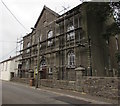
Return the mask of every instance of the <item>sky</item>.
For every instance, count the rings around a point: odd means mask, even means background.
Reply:
[[[1,0],[0,3],[0,61],[2,61],[10,57],[11,56],[15,56],[16,54],[16,47],[19,47],[17,48],[18,50],[20,46],[19,45],[21,44],[17,44],[17,39],[19,39],[19,40],[28,33],[32,32],[31,31],[31,26],[32,28],[35,24],[42,10],[44,5],[46,5],[46,6],[60,14],[62,14],[62,12],[59,12],[63,10],[63,6],[67,8],[68,7],[69,7],[68,10],[80,4],[82,2],[79,0]],[[18,20],[17,22],[13,15],[14,15]],[[3,1],[5,5],[3,5],[2,1]],[[4,6],[6,5],[8,8],[8,9]],[[12,14],[8,11],[10,10],[12,13]]]

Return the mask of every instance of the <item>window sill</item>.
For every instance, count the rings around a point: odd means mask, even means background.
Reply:
[[[48,73],[48,75],[53,75],[53,73]]]
[[[74,39],[70,39],[68,40],[67,38],[67,42],[74,41],[76,39],[72,38]]]
[[[74,65],[70,65],[66,67],[69,69],[75,69],[75,66]]]

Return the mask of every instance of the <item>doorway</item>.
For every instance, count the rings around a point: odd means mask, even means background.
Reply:
[[[14,76],[14,72],[11,72],[10,75],[11,80]]]

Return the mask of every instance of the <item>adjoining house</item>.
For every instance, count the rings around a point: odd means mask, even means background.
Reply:
[[[22,62],[21,77],[26,77],[26,78],[35,76],[34,75],[34,71],[39,63],[39,78],[42,79],[50,79],[65,80],[74,81],[76,78],[76,73],[75,69],[77,69],[81,67],[85,69],[83,73],[84,76],[113,76],[117,75],[117,68],[118,70],[117,60],[115,57],[115,53],[117,50],[116,40],[115,37],[111,38],[111,43],[108,48],[108,46],[105,39],[103,39],[102,35],[105,30],[104,27],[105,29],[106,24],[102,22],[98,22],[97,20],[92,14],[88,13],[87,8],[87,3],[83,3],[68,11],[62,15],[60,15],[56,13],[47,7],[45,5],[31,33],[23,37],[23,50],[22,58],[20,61]],[[109,55],[109,51],[110,49],[110,53]]]
[[[19,60],[20,59],[22,58],[21,55],[16,55],[18,56],[11,57],[8,59],[1,62],[0,63],[0,79],[3,80],[9,81],[14,77],[18,77],[20,74],[20,70],[19,72],[21,65],[21,64]]]

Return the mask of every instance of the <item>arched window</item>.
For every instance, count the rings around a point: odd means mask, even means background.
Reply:
[[[28,48],[27,51],[28,54],[30,51],[30,49],[28,47],[30,47],[30,42],[27,43],[27,48]]]
[[[41,67],[46,66],[46,62],[44,58],[42,61],[41,59],[40,66]]]
[[[76,38],[75,37],[74,26],[73,25],[69,25],[67,28],[67,33],[68,31],[67,36],[67,40],[71,40]]]
[[[48,39],[48,46],[51,46],[53,43],[53,39],[49,39],[50,38],[53,37],[53,31],[51,29],[48,33],[48,37],[49,41]]]
[[[75,55],[73,51],[70,51],[68,54],[68,67],[74,67],[75,65]]]

